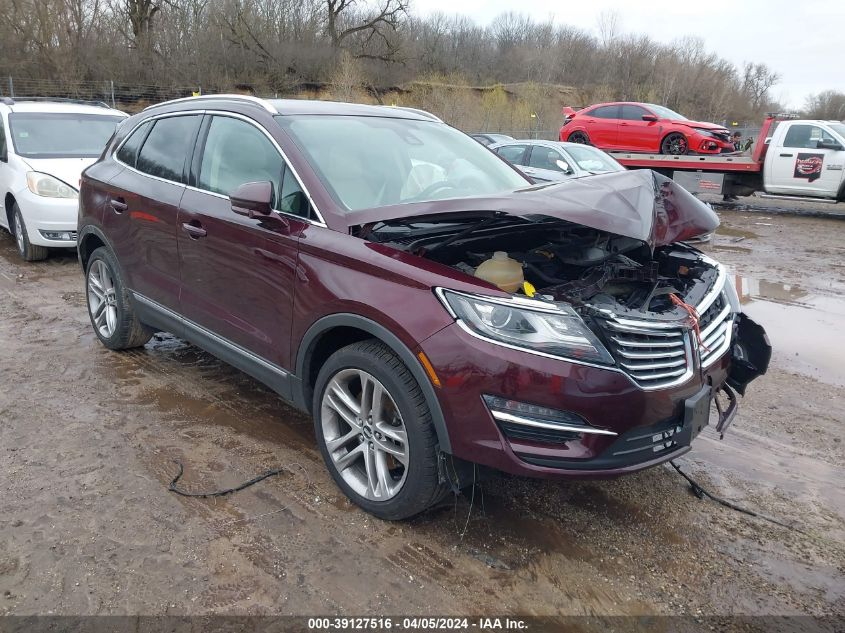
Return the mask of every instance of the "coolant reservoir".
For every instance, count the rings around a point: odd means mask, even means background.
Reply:
[[[507,253],[503,251],[496,251],[491,258],[481,263],[475,271],[475,276],[486,281],[493,283],[505,292],[514,293],[521,287],[524,281],[524,277],[521,264],[515,260],[509,257]]]

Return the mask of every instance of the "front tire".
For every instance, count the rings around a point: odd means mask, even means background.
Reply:
[[[152,336],[153,332],[141,323],[134,311],[114,255],[105,247],[100,247],[93,252],[86,265],[86,293],[89,316],[95,333],[104,346],[113,350],[120,350],[143,346]]]
[[[661,154],[674,155],[685,155],[689,152],[689,147],[687,139],[683,134],[676,132],[667,135],[661,143]]]
[[[426,510],[442,498],[448,489],[438,479],[437,438],[426,399],[412,374],[392,350],[379,341],[367,340],[343,348],[332,355],[321,368],[315,386],[313,405],[315,429],[319,447],[327,467],[335,482],[352,501],[371,514],[386,520],[405,519]]]
[[[48,255],[48,250],[46,247],[32,244],[29,239],[25,224],[18,204],[14,203],[12,209],[13,222],[12,225],[18,251],[22,259],[28,262],[40,261],[46,259]]]

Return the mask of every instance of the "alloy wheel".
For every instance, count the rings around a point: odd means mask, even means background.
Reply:
[[[687,153],[688,145],[686,138],[681,134],[672,134],[665,139],[663,143],[663,153],[673,155],[683,155]]]
[[[87,279],[87,291],[89,309],[94,326],[103,338],[111,338],[115,331],[117,323],[117,314],[116,297],[113,277],[106,263],[102,259],[97,259],[91,265]]]
[[[396,496],[405,483],[409,461],[407,432],[399,410],[393,398],[381,382],[368,372],[358,369],[349,368],[338,371],[327,384],[321,402],[321,428],[328,453],[339,474],[355,492],[371,501],[386,501]]]

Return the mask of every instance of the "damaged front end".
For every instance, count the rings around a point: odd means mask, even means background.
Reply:
[[[490,211],[460,211],[373,221],[352,230],[359,236],[458,270],[483,285],[496,287],[507,295],[475,294],[440,288],[437,295],[458,323],[470,334],[500,345],[624,373],[641,391],[656,391],[687,384],[697,378],[703,387],[686,405],[684,429],[694,435],[708,422],[711,401],[715,401],[719,417],[716,431],[724,433],[737,411],[734,390],[744,395],[747,384],[767,370],[771,349],[763,329],[741,312],[739,300],[723,266],[682,241],[715,230],[719,221],[711,210],[671,181],[654,175],[624,180],[591,176],[588,189],[594,204],[603,200],[604,214],[593,217],[572,202],[579,190],[561,186],[545,191],[541,213]],[[732,356],[730,371],[714,385],[709,370],[722,362],[728,353]],[[552,213],[555,196],[563,209]],[[614,202],[619,217],[611,217]]]

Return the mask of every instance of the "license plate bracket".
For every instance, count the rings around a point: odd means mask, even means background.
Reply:
[[[711,405],[713,398],[713,389],[709,385],[704,387],[693,396],[685,400],[684,405],[684,420],[682,433],[687,444],[690,443],[709,423]]]

